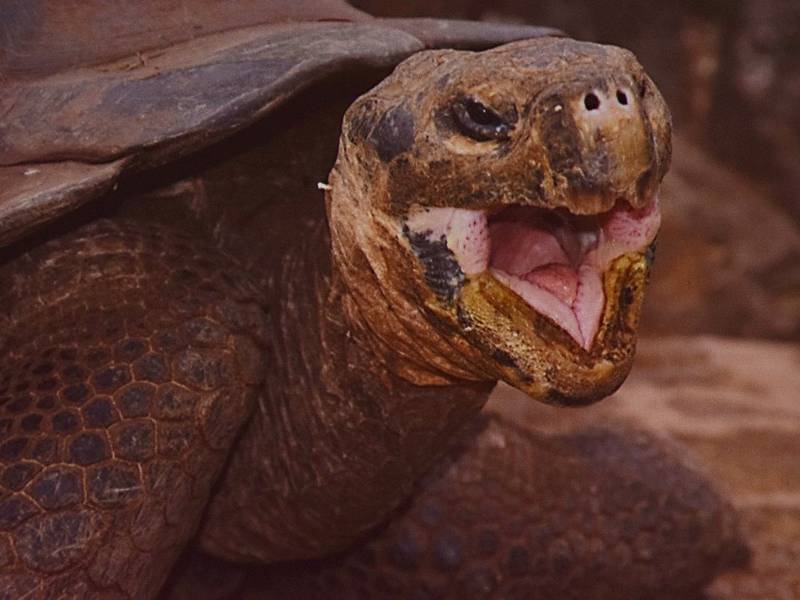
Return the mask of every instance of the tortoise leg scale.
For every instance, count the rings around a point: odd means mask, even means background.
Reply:
[[[542,435],[489,412],[470,425],[448,456],[421,481],[411,499],[364,542],[329,558],[263,567],[226,563],[192,551],[183,558],[161,597],[165,600],[199,600],[289,598],[306,600],[383,598],[502,599],[691,600],[719,570],[741,566],[749,554],[738,535],[734,512],[701,475],[684,464],[677,449],[647,433],[625,427],[590,428],[557,435]]]
[[[651,435],[628,429],[592,428],[553,437],[534,433],[495,415],[484,415],[474,423],[450,455],[421,482],[411,501],[366,543],[346,554],[324,560],[251,572],[245,582],[242,598],[301,598],[305,600],[373,598],[410,598],[554,600],[687,600],[709,583],[714,573],[746,557],[746,550],[737,541],[734,513],[700,474],[684,466],[672,450]]]
[[[254,405],[262,377],[264,313],[255,290],[228,257],[198,244],[190,236],[160,227],[99,221],[40,247],[0,267],[0,303],[7,319],[0,333],[0,598],[154,598],[178,555],[195,530],[213,484],[221,470],[239,428]]]

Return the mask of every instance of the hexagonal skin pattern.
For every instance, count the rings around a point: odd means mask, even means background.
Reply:
[[[0,266],[0,304],[4,310],[0,332],[0,597],[40,598],[56,590],[67,597],[118,598],[153,598],[196,525],[238,430],[249,415],[262,383],[265,314],[255,287],[231,259],[178,232],[155,226],[97,221]]]

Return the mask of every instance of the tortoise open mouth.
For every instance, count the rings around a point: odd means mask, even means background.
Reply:
[[[633,209],[627,202],[620,200],[609,210],[595,214],[573,214],[564,208],[550,209],[521,205],[508,205],[488,210],[473,210],[453,208],[420,208],[412,211],[406,223],[408,230],[418,236],[424,235],[431,243],[441,242],[441,248],[452,253],[462,273],[467,277],[488,271],[493,277],[540,314],[548,318],[571,336],[583,349],[590,349],[598,331],[605,304],[603,277],[610,264],[617,258],[629,252],[643,252],[655,237],[660,223],[660,214],[657,196],[652,196],[641,209]]]

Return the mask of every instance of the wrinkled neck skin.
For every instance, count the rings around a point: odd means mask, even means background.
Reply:
[[[380,179],[387,176],[386,169],[374,169],[368,175],[359,163],[359,150],[343,140],[336,165],[330,175],[327,201],[336,279],[346,298],[343,308],[347,322],[358,332],[360,343],[383,362],[387,370],[408,384],[419,385],[449,386],[496,379],[481,352],[454,329],[439,318],[433,306],[412,283],[418,277],[418,261],[409,259],[398,269],[397,262],[388,259],[409,254],[403,244],[401,229],[396,221],[382,213],[375,207],[388,204],[385,198],[378,200],[375,194],[388,194],[390,187]]]
[[[212,501],[200,542],[206,550],[231,560],[268,562],[320,556],[346,547],[379,523],[408,496],[416,479],[447,449],[461,427],[481,409],[495,381],[478,381],[460,363],[459,350],[426,326],[402,291],[392,288],[377,262],[383,241],[394,239],[382,234],[354,244],[352,236],[368,233],[343,226],[354,210],[361,210],[366,199],[349,195],[348,211],[331,211],[332,244],[325,223],[319,223],[312,237],[301,240],[277,261],[268,285],[272,345],[266,377],[265,393],[236,450],[219,491]],[[330,180],[344,193],[360,194],[369,190],[343,182],[335,171]]]

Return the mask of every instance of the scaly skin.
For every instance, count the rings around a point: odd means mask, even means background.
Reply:
[[[301,598],[305,600],[372,598],[550,598],[606,600],[672,600],[693,598],[719,571],[745,561],[748,552],[737,538],[737,523],[730,506],[709,485],[706,479],[680,460],[681,449],[644,432],[625,427],[590,428],[563,435],[543,435],[492,413],[473,420],[463,431],[453,449],[415,487],[412,499],[393,514],[389,522],[353,548],[323,560],[303,561],[269,567],[224,563],[195,553],[185,557],[165,597],[171,600],[217,600],[223,598]]]
[[[676,449],[643,432],[625,428],[607,429],[592,428],[563,436],[541,436],[493,415],[476,419],[453,451],[417,487],[412,501],[382,530],[354,551],[328,559],[248,573],[244,598],[289,597],[317,600],[335,598],[481,598],[629,600],[686,599],[704,587],[718,570],[744,557],[736,543],[733,513],[700,475],[685,467],[675,455]]]
[[[1,598],[43,598],[58,593],[67,598],[151,598],[156,594],[173,562],[195,530],[213,484],[226,459],[234,437],[249,414],[263,377],[264,317],[256,289],[229,259],[183,234],[159,227],[99,221],[0,266],[0,300],[6,311],[0,337],[0,540],[2,547]]]
[[[631,252],[607,274],[606,289],[619,292],[608,296],[598,341],[586,352],[506,290],[494,314],[481,306],[482,293],[463,293],[464,325],[453,305],[437,304],[421,264],[400,234],[411,188],[428,202],[467,202],[466,191],[480,204],[502,200],[592,212],[622,196],[636,206],[655,188],[668,163],[668,118],[660,98],[629,54],[552,39],[549,46],[530,42],[492,54],[432,53],[413,59],[349,112],[328,203],[331,241],[323,223],[288,205],[293,219],[279,222],[286,231],[314,232],[257,261],[246,255],[249,246],[264,248],[256,238],[239,244],[250,273],[242,272],[234,259],[158,226],[93,224],[14,259],[2,266],[8,314],[0,356],[7,393],[37,392],[32,402],[9,396],[1,409],[11,413],[0,449],[5,455],[9,486],[2,498],[4,587],[10,595],[58,593],[69,581],[67,594],[151,598],[199,520],[214,481],[223,472],[202,523],[198,540],[204,549],[229,559],[269,561],[315,557],[341,550],[362,537],[405,499],[419,478],[444,453],[482,405],[497,378],[505,378],[543,401],[575,403],[593,401],[620,384],[630,366],[643,285],[650,262],[644,252]],[[484,81],[502,63],[519,67],[513,92],[522,107],[561,67],[560,58],[567,49],[582,58],[574,73],[596,76],[597,66],[643,91],[631,129],[598,145],[615,163],[605,171],[586,168],[581,183],[569,178],[570,169],[595,155],[598,140],[587,142],[579,118],[542,147],[528,121],[518,126],[515,151],[455,152],[446,177],[422,177],[444,152],[428,128],[441,78],[425,79],[430,67],[448,64],[466,86]],[[92,384],[80,401],[87,407],[109,402],[110,421],[93,421],[82,405],[78,424],[47,418],[35,424],[39,398],[71,383],[30,372],[50,348],[63,348],[78,351],[75,374]],[[416,96],[412,145],[402,126],[379,126],[387,110],[370,100],[396,100],[412,79],[429,94]],[[704,542],[687,548],[698,553],[724,547],[731,537],[724,510],[712,501]],[[519,490],[523,502],[543,507],[566,472],[554,467],[557,478],[534,491]],[[530,164],[530,149],[537,150],[545,180],[532,188],[521,167]],[[129,338],[146,340],[146,358],[116,354],[113,350]],[[29,434],[56,440],[53,455],[26,456],[40,446],[19,440]],[[583,98],[586,80],[556,82],[563,99]],[[703,583],[723,559],[699,562],[689,581]],[[529,317],[521,343],[507,344],[507,314],[517,326]],[[66,392],[54,397],[53,412],[79,414]],[[464,468],[476,473],[491,463],[478,452]],[[183,403],[160,388],[190,390]],[[107,350],[94,365],[91,349],[102,341]],[[569,165],[562,155],[571,149],[582,156]],[[579,553],[570,568],[584,569]],[[232,442],[252,411],[235,447]],[[124,497],[103,498],[108,489]],[[260,291],[247,281],[264,281]]]
[[[319,227],[316,235],[298,244],[282,261],[270,284],[269,356],[264,398],[238,445],[219,490],[213,499],[200,538],[203,549],[231,560],[268,562],[320,556],[346,547],[384,519],[387,513],[407,497],[415,481],[442,453],[455,432],[476,414],[487,398],[494,384],[464,381],[447,388],[409,385],[385,368],[386,361],[399,359],[390,347],[381,354],[365,351],[365,343],[346,320],[350,299],[341,286],[331,282],[325,231]]]

